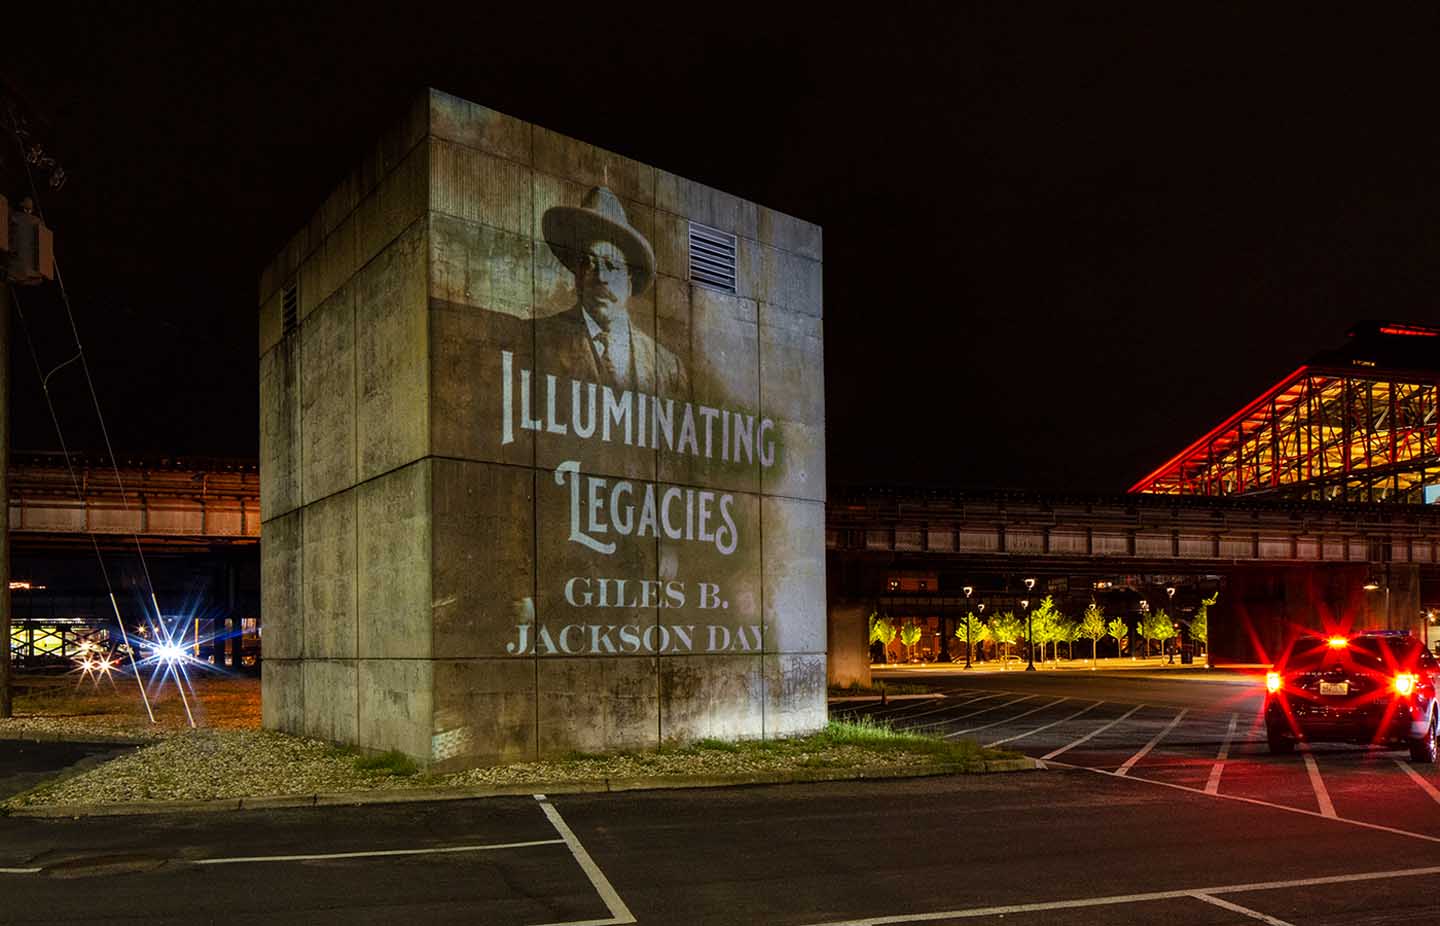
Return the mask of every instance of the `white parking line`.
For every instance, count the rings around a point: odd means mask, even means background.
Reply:
[[[1097,735],[1113,727],[1129,717],[1146,705],[1136,705],[1136,706],[1126,713],[1068,744],[1042,756],[1042,760],[1049,760],[1064,753],[1077,746],[1082,744]]]
[[[972,704],[1000,697],[1007,693],[995,693],[968,699],[957,703],[953,702],[946,703],[899,717],[886,718],[891,722],[900,721],[908,721],[918,717],[924,716],[968,706]],[[868,716],[874,717],[878,715],[872,714]]]
[[[979,726],[944,734],[942,738],[953,738],[1008,723],[1047,709],[1071,699],[1063,697],[1050,703],[1024,712],[1020,714],[998,720]]]
[[[1028,731],[1012,736],[985,744],[984,748],[990,748],[1030,736],[1074,719],[1105,703],[1101,701],[1097,701],[1068,716]]]
[[[1288,922],[1241,905],[1201,892],[1194,892],[1190,896],[1202,901],[1232,912],[1238,913],[1274,926],[1295,926]]]
[[[1169,724],[1158,733],[1143,747],[1128,759],[1117,769],[1115,774],[1122,777],[1128,774],[1129,770],[1142,759],[1172,730],[1178,725],[1188,712],[1188,708],[1182,710],[1171,720]]]
[[[1312,754],[1307,751],[1303,756],[1309,778],[1316,797],[1321,815],[1330,818],[1336,818],[1337,815],[1327,789],[1321,776],[1316,762]]]
[[[223,857],[192,860],[192,864],[209,866],[216,865],[372,858],[476,852],[563,844],[562,838],[511,843],[412,849],[380,850],[339,853],[236,857]]]
[[[1395,760],[1401,769],[1435,801],[1440,804],[1440,789],[1438,789],[1407,762],[1400,760]]]
[[[944,689],[935,691],[933,697],[904,699],[899,701],[892,700],[886,705],[870,704],[871,713],[890,713],[928,707],[936,700],[942,700],[953,704],[956,699],[976,700],[1006,694],[1006,692],[989,689]]]
[[[992,712],[1014,704],[1033,699],[1037,695],[1025,695],[993,706],[952,717],[917,725],[907,726],[903,729],[912,730],[918,730],[936,726],[940,726],[953,721],[964,719]]]
[[[1440,837],[1361,820],[1343,817],[1326,817],[1317,811],[1255,798],[1219,793],[1208,796],[1201,788],[1131,775],[1125,776],[1123,780],[1138,782],[1206,796],[1216,799],[1244,803],[1321,819],[1329,819],[1337,822],[1385,833],[1407,837],[1431,843],[1440,844]],[[1121,777],[1115,772],[1105,769],[1060,762],[1055,762],[1056,767],[1086,771],[1111,777]]]
[[[545,926],[620,926],[637,923],[636,919],[576,836],[544,794],[533,795],[560,838],[505,843],[409,849],[374,850],[337,853],[226,857],[187,860],[192,864],[200,866],[398,857],[466,853],[545,846],[566,845],[611,915],[607,918],[542,924]],[[0,875],[30,875],[43,873],[42,867],[0,867]]]
[[[1245,883],[1198,888],[1042,902],[908,914],[899,914],[816,923],[809,926],[878,926],[946,920],[1004,916],[1012,914],[1142,903],[1164,900],[1190,898],[1213,901],[1217,895],[1290,889],[1378,880],[1415,878],[1440,874],[1440,867],[1365,872],[1281,881]],[[1266,915],[1236,905],[1220,904],[1228,909],[1259,917]],[[1283,921],[1268,918],[1264,921],[1281,926],[1290,926]]]
[[[1230,719],[1228,729],[1219,751],[1216,762],[1213,766],[1205,787],[1205,792],[1212,795],[1218,792],[1219,783],[1224,766],[1228,758],[1228,754],[1232,740],[1237,731],[1238,719],[1238,714],[1232,713]]]
[[[603,901],[611,915],[606,919],[600,919],[543,924],[541,926],[619,926],[623,924],[633,924],[637,921],[609,881],[552,804],[543,793],[535,796],[543,811],[561,837]]]

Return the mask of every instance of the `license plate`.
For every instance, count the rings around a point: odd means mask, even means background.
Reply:
[[[1323,696],[1343,696],[1348,695],[1348,681],[1332,682],[1321,681],[1319,685],[1319,694]]]

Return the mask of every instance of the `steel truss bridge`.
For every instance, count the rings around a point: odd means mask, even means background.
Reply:
[[[1350,331],[1351,340],[1341,348],[1319,354],[1130,488],[1130,492],[1192,496],[1269,495],[1321,501],[1425,503],[1427,486],[1440,493],[1440,329],[1390,323],[1362,323]]]

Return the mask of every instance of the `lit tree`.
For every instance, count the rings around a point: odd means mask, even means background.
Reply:
[[[1047,595],[1031,613],[1030,620],[1033,624],[1034,642],[1040,645],[1041,663],[1045,661],[1046,644],[1057,644],[1063,637],[1063,615],[1055,605],[1052,596]]]
[[[1107,627],[1107,635],[1113,637],[1117,642],[1117,658],[1121,656],[1124,647],[1124,643],[1128,636],[1128,627],[1124,619],[1120,617],[1116,617],[1108,622]]]
[[[1163,608],[1156,612],[1157,629],[1161,643],[1161,656],[1165,655],[1167,642],[1176,639],[1179,634],[1179,629]],[[1171,651],[1173,655],[1173,643]]]
[[[1147,614],[1142,619],[1140,629],[1141,634],[1147,641],[1146,655],[1149,656],[1148,641],[1159,641],[1161,645],[1161,655],[1164,656],[1164,642],[1172,638],[1177,634],[1173,623],[1163,608]]]
[[[922,633],[921,628],[917,622],[912,620],[905,623],[901,626],[899,634],[902,645],[906,647],[909,656],[913,657],[913,648],[920,640]]]
[[[897,632],[892,622],[886,617],[873,612],[869,617],[869,640],[871,644],[877,643],[881,644],[881,660],[882,664],[888,661],[888,646],[895,638]]]
[[[1092,641],[1092,669],[1097,656],[1098,640],[1107,634],[1103,611],[1097,603],[1091,602],[1085,611],[1078,625],[1078,634]]]
[[[1025,623],[1012,612],[1006,611],[995,616],[990,623],[990,633],[996,643],[1005,647],[1004,655],[1008,657],[1010,653],[1010,647],[1023,637]],[[1002,669],[1006,666],[1002,658]]]
[[[1208,608],[1216,603],[1218,596],[1218,591],[1209,597],[1201,600],[1200,606],[1195,616],[1191,621],[1189,627],[1191,641],[1197,641],[1203,645],[1208,655]]]
[[[1073,643],[1081,637],[1081,630],[1079,622],[1071,620],[1065,620],[1062,625],[1062,637],[1067,644],[1067,658],[1073,661],[1074,657],[1073,652]]]
[[[970,650],[972,660],[975,654],[973,648],[974,644],[981,644],[992,635],[992,629],[989,624],[979,621],[973,611],[967,615],[967,620],[956,627],[955,637],[962,640]]]

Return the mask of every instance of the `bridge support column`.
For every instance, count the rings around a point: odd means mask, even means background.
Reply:
[[[10,337],[10,291],[8,283],[0,283],[0,500],[4,500],[4,523],[0,527],[0,718],[12,717],[11,676],[12,649],[11,644],[12,611],[9,584],[11,576],[10,563],[9,501],[10,383],[9,347]]]
[[[847,687],[853,684],[868,687],[872,684],[867,622],[866,617],[871,612],[863,603],[847,602],[834,602],[828,610],[827,655],[827,679],[829,685]]]
[[[1209,647],[1216,663],[1270,663],[1281,657],[1293,638],[1308,631],[1319,634],[1369,629],[1407,630],[1425,640],[1420,604],[1419,568],[1417,564],[1348,562],[1290,566],[1272,565],[1237,565],[1229,568],[1226,587],[1216,606],[1210,609]]]
[[[230,665],[233,671],[239,672],[243,667],[243,623],[240,615],[232,611],[227,619],[230,625]]]

